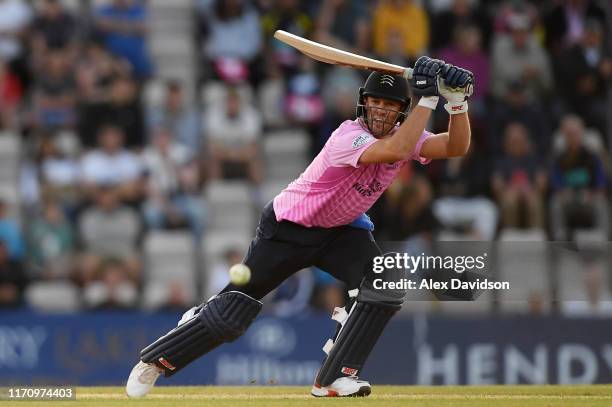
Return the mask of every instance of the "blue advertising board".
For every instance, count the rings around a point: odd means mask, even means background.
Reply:
[[[396,384],[435,384],[608,383],[612,381],[612,325],[609,319],[563,319],[555,317],[535,318],[494,318],[466,319],[418,316],[413,318],[395,318],[387,328],[361,375],[375,383]],[[175,325],[178,318],[176,314],[103,313],[52,315],[23,312],[14,313],[4,312],[0,314],[0,384],[122,385],[142,348]],[[192,385],[211,384],[240,385],[257,384],[310,385],[323,357],[321,346],[334,331],[335,323],[326,317],[309,316],[298,319],[285,319],[263,316],[258,318],[245,335],[233,343],[224,345],[169,379],[159,381],[159,385]]]

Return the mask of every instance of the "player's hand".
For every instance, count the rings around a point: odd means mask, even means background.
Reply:
[[[445,98],[448,102],[453,103],[460,103],[465,101],[469,99],[473,92],[473,84],[469,84],[464,87],[451,87],[446,84],[443,78],[440,78],[438,86],[440,95]]]
[[[474,83],[474,74],[470,71],[447,63],[442,66],[440,74],[441,77],[444,78],[444,83],[448,86],[452,88],[465,88],[469,85]]]
[[[474,76],[472,72],[446,63],[441,70],[438,86],[440,95],[444,97],[447,101],[445,108],[450,114],[455,114],[467,112],[467,101],[473,93],[474,85]]]
[[[450,102],[462,102],[468,99],[473,94],[474,82],[474,76],[472,72],[468,70],[454,66],[450,64],[446,64],[441,68],[439,88],[440,95]]]
[[[431,96],[439,96],[438,79],[441,69],[444,65],[444,61],[425,56],[421,56],[416,62],[413,69],[411,84],[413,95],[422,97]]]

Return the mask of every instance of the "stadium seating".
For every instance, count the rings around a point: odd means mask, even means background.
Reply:
[[[208,184],[205,190],[205,194],[209,207],[210,214],[209,217],[210,221],[209,228],[210,234],[221,230],[243,230],[252,228],[255,222],[255,218],[254,214],[255,208],[252,197],[253,188],[247,182],[237,181],[215,181]]]
[[[550,300],[552,296],[552,287],[549,272],[549,245],[546,241],[544,231],[538,229],[528,230],[506,229],[501,233],[497,250],[497,277],[499,281],[506,281],[510,283],[510,290],[498,292],[501,312],[511,313],[529,313],[531,302],[542,298],[546,313],[550,311]]]
[[[297,177],[308,165],[306,153],[308,146],[308,136],[302,129],[290,129],[279,131],[271,132],[266,135],[263,145],[265,160],[267,167],[266,173],[268,180],[287,183]]]
[[[166,287],[166,292],[169,285],[174,281],[184,282],[188,301],[193,301],[197,295],[197,276],[196,272],[198,263],[197,254],[197,248],[194,244],[194,240],[189,232],[179,231],[152,231],[147,234],[144,244],[145,265],[147,273],[143,304],[149,308],[153,308],[165,299],[159,292],[159,287]]]

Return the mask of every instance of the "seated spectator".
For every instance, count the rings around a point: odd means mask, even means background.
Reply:
[[[152,64],[147,49],[146,39],[147,27],[147,4],[140,0],[113,0],[107,4],[101,5],[94,13],[95,26],[104,37],[106,46],[112,53],[127,60],[131,64],[135,78],[141,80],[147,79],[152,73]]]
[[[74,232],[71,223],[67,221],[58,202],[49,199],[44,205],[41,214],[32,220],[27,236],[28,244],[28,252],[31,268],[37,277],[46,279],[65,278],[73,271],[72,257],[75,246]]]
[[[23,94],[23,87],[19,79],[11,70],[7,62],[0,57],[0,128],[14,129],[18,123],[17,122],[17,113],[21,103]]]
[[[433,213],[446,229],[464,234],[476,240],[493,240],[497,231],[498,215],[497,207],[488,197],[488,192],[490,168],[490,163],[486,155],[475,150],[473,143],[466,157],[450,159],[442,163],[443,171],[440,178],[433,181],[438,185],[438,197],[433,204]]]
[[[510,34],[499,34],[494,41],[492,49],[492,64],[491,85],[492,93],[499,101],[505,101],[512,86],[518,83],[524,88],[528,102],[532,103],[546,96],[551,91],[553,82],[550,64],[546,52],[536,39],[533,32],[533,23],[527,14],[513,14],[509,20]]]
[[[85,284],[96,278],[95,273],[104,261],[110,259],[120,261],[131,281],[137,284],[140,280],[140,259],[137,245],[141,230],[140,218],[135,210],[127,206],[121,204],[117,193],[114,188],[100,188],[97,193],[95,205],[84,211],[78,220],[78,229],[85,253],[81,261],[80,279]]]
[[[315,66],[315,61],[303,55],[298,71],[288,80],[284,102],[285,112],[290,123],[297,127],[304,128],[308,133],[311,139],[310,148],[311,156],[314,158],[318,152],[316,148],[319,131],[319,127],[324,114],[324,106],[320,91],[321,86],[319,77],[316,73]]]
[[[39,170],[38,163],[33,159],[24,157],[20,166],[19,181],[19,191],[21,204],[24,210],[29,213],[37,210],[40,199]]]
[[[0,240],[5,244],[10,259],[15,260],[21,260],[25,254],[25,244],[19,224],[17,220],[9,216],[9,209],[8,204],[4,201],[0,200]]]
[[[383,2],[378,2],[373,11],[372,24],[372,33],[373,51],[380,55],[387,55],[389,51],[390,38],[399,35],[400,40],[398,45],[405,55],[414,60],[424,53],[428,46],[430,33],[428,16],[424,9],[414,0],[390,0]]]
[[[115,189],[119,198],[128,201],[137,201],[143,196],[143,184],[142,180],[143,170],[141,158],[124,148],[124,134],[119,128],[112,126],[105,126],[98,132],[98,148],[92,150],[84,155],[81,162],[82,185],[86,194],[90,197],[95,197],[98,190],[102,187]]]
[[[599,7],[596,1],[588,0],[573,0],[560,2],[555,4],[544,17],[545,39],[545,45],[555,58],[565,50],[579,43],[584,33],[585,25],[587,20],[597,20],[601,25],[605,24],[606,18],[606,14],[605,10]]]
[[[489,58],[487,54],[483,49],[481,44],[482,34],[477,25],[457,24],[453,36],[453,42],[447,47],[443,48],[440,52],[439,57],[448,63],[467,69],[473,72],[478,81],[473,94],[470,98],[471,115],[475,113],[482,116],[484,112],[484,98],[489,91],[490,81],[490,69]]]
[[[578,229],[586,229],[599,228],[609,239],[609,208],[606,195],[607,180],[602,163],[596,154],[588,150],[583,143],[584,127],[582,120],[578,117],[573,115],[568,115],[562,120],[561,129],[565,142],[565,149],[554,158],[550,176],[552,195],[550,200],[551,206],[551,232],[554,240],[573,240],[573,234]]]
[[[158,129],[155,133],[153,144],[144,151],[143,158],[145,169],[148,175],[148,198],[144,205],[144,214],[148,227],[156,229],[163,228],[189,227],[198,242],[201,238],[204,230],[204,205],[201,194],[198,163],[194,156],[195,151],[173,139],[173,135],[167,129]]]
[[[23,302],[23,293],[28,282],[27,276],[20,261],[10,259],[7,246],[4,242],[0,240],[0,309],[16,307],[20,306]]]
[[[84,287],[83,296],[85,304],[88,309],[104,310],[123,309],[133,308],[137,305],[138,295],[134,282],[131,281],[129,273],[121,262],[114,260],[106,260],[99,266],[94,275],[92,280]]]
[[[524,87],[519,83],[514,83],[509,86],[505,101],[501,103],[495,103],[488,107],[488,127],[486,143],[486,150],[498,157],[503,153],[503,146],[502,139],[499,135],[504,134],[505,129],[511,122],[518,122],[525,126],[532,138],[534,149],[539,155],[546,156],[549,154],[551,141],[551,127],[550,120],[544,109],[538,104],[529,102],[528,96]]]
[[[110,101],[110,93],[111,86],[117,78],[122,77],[129,76],[130,69],[129,65],[118,59],[108,52],[102,43],[96,39],[92,39],[84,45],[83,53],[79,55],[79,59],[76,66],[76,77],[80,104],[88,105]]]
[[[370,28],[368,10],[364,1],[336,0],[334,1],[326,1],[321,3],[316,26],[315,39],[321,43],[348,51],[363,54],[369,50],[370,40]]]
[[[605,134],[607,130],[607,121],[609,112],[608,85],[612,79],[612,55],[604,43],[604,33],[602,24],[596,20],[590,20],[585,23],[583,30],[583,35],[577,43],[566,51],[561,53],[555,64],[557,68],[558,82],[566,104],[570,111],[578,113],[589,127],[595,127],[600,133]]]
[[[492,189],[502,213],[502,226],[516,228],[523,226],[530,228],[543,228],[543,197],[546,185],[546,177],[540,161],[533,151],[527,130],[522,124],[514,122],[507,126],[504,137],[504,155],[496,161],[492,178]],[[522,221],[520,214],[525,215]]]
[[[210,156],[210,175],[212,179],[242,178],[246,177],[256,184],[261,183],[262,173],[262,165],[258,143],[261,133],[261,120],[259,112],[253,107],[242,102],[239,95],[235,89],[229,88],[227,94],[225,105],[210,107],[206,115],[206,122]]]
[[[190,148],[192,152],[197,153],[203,148],[202,135],[199,114],[185,99],[183,86],[177,81],[167,81],[165,89],[165,97],[163,105],[154,107],[148,111],[148,115],[147,119],[150,132],[157,128],[165,128],[170,130],[176,137],[177,141]]]
[[[468,26],[477,31],[484,41],[483,46],[485,50],[489,49],[492,28],[491,25],[491,20],[483,9],[483,7],[478,7],[476,3],[469,0],[452,0],[449,8],[434,15],[432,27],[444,27],[444,29],[436,29],[432,31],[431,48],[437,51],[450,46],[456,42],[456,33],[460,26]],[[480,85],[480,76],[476,75],[478,76]]]
[[[274,32],[279,29],[307,38],[312,34],[314,28],[314,24],[310,16],[301,9],[301,2],[297,0],[281,0],[273,3],[272,7],[262,15],[261,21],[261,25],[263,29],[263,38],[267,40],[265,53],[278,64],[285,78],[289,77],[294,73],[298,66],[300,61],[301,55],[296,49],[273,38]]]
[[[533,2],[521,0],[501,0],[492,10],[492,15],[490,18],[493,23],[493,27],[495,35],[504,34],[508,34],[513,31],[516,17],[520,19],[525,18],[534,23],[534,24],[538,24],[540,19],[538,8],[533,4]]]
[[[427,179],[421,175],[413,175],[408,184],[404,185],[399,192],[399,200],[394,204],[391,200],[390,214],[394,220],[390,227],[390,238],[394,241],[407,241],[414,238],[423,237],[428,240],[433,240],[440,228],[441,224],[432,211],[432,203],[433,193],[431,185]]]
[[[404,39],[401,32],[396,30],[388,32],[387,45],[385,49],[385,53],[379,53],[375,54],[377,59],[401,66],[411,66],[414,62],[414,58],[406,54],[404,47]]]
[[[40,187],[44,198],[49,198],[57,201],[68,214],[72,215],[80,204],[82,198],[79,183],[81,175],[78,161],[70,155],[64,153],[58,146],[59,142],[58,135],[51,136],[46,134],[40,141],[39,154],[40,167],[39,171],[40,175],[39,179]]]
[[[215,76],[227,82],[236,82],[248,79],[257,84],[262,74],[259,57],[262,46],[262,35],[258,12],[248,1],[240,0],[215,0],[208,10],[204,8],[199,25],[202,41],[203,54],[207,61],[207,65],[212,64]]]
[[[34,106],[35,124],[44,128],[62,128],[75,126],[76,118],[76,85],[74,79],[70,60],[64,51],[54,50],[48,52],[42,66],[37,67],[37,78],[34,89]]]
[[[43,55],[51,49],[66,49],[72,47],[76,42],[77,25],[73,16],[65,10],[61,0],[44,0],[40,2],[40,7],[33,21],[30,43],[33,57],[37,55]]]
[[[145,145],[145,138],[143,114],[139,98],[138,88],[133,80],[126,76],[119,76],[112,80],[108,89],[108,97],[97,102],[80,105],[79,120],[79,134],[82,144],[90,147],[96,143],[92,138],[103,126],[111,124],[119,128],[123,131],[125,142],[128,147],[140,148]]]
[[[29,25],[32,19],[32,11],[30,6],[27,1],[21,0],[6,0],[0,2],[0,31],[3,35],[0,38],[0,58],[10,63],[15,61],[22,56],[23,51],[22,40]]]
[[[280,67],[276,61],[268,61],[266,68],[267,75],[259,87],[257,101],[257,105],[261,113],[265,129],[274,129],[286,127],[288,124],[286,116],[282,108],[286,90],[286,84],[281,71]]]

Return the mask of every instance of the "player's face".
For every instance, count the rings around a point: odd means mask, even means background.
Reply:
[[[388,133],[394,126],[397,121],[402,105],[400,102],[387,99],[372,97],[371,96],[366,98],[366,104],[367,120],[372,134],[377,137],[382,137]]]

